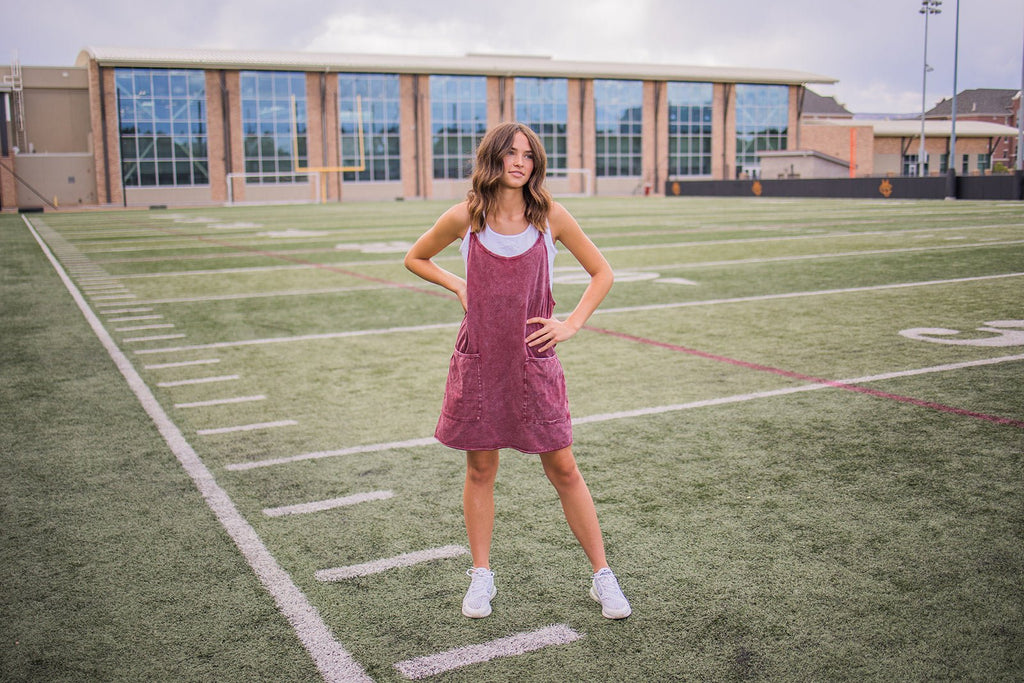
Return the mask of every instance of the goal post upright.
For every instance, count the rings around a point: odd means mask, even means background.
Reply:
[[[588,168],[575,168],[553,169],[549,168],[547,171],[547,180],[564,178],[569,180],[571,185],[573,176],[580,176],[582,183],[582,192],[559,192],[552,190],[552,195],[563,196],[578,196],[589,197],[594,196],[595,192],[593,171]]]
[[[350,172],[360,172],[366,170],[365,147],[365,132],[363,123],[362,100],[361,95],[356,95],[355,100],[356,106],[357,136],[359,155],[359,161],[358,165],[344,166],[303,167],[299,163],[297,127],[297,106],[296,97],[292,95],[290,108],[291,126],[292,158],[294,173],[316,174],[320,180],[319,194],[319,203],[326,202],[326,179],[325,174]]]

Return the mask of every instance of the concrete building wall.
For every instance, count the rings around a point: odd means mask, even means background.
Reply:
[[[12,152],[6,156],[0,157],[0,210],[7,209],[16,209],[18,205],[17,184],[14,176],[12,172],[16,163],[16,159]]]
[[[97,205],[95,170],[91,152],[78,153],[40,154],[19,155],[16,159],[16,172],[19,178],[16,189],[17,202],[19,207],[40,206],[49,203],[59,208],[85,207]]]

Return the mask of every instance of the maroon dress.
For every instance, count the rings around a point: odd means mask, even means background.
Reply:
[[[549,278],[547,255],[543,234],[525,253],[509,257],[492,253],[470,229],[465,239],[469,240],[467,262],[467,286],[468,310],[459,330],[450,366],[442,408],[435,435],[442,444],[461,450],[491,450],[513,448],[525,453],[544,453],[572,445],[572,432],[563,370],[553,348],[541,353],[526,344],[526,337],[542,325],[525,323],[532,317],[552,317],[554,307]]]

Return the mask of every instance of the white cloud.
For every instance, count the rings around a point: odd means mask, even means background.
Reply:
[[[443,3],[403,0],[179,0],[171,7],[156,0],[38,0],[10,4],[4,19],[17,30],[7,37],[25,65],[71,65],[80,48],[88,45],[234,48],[252,50],[302,50],[459,56],[468,52],[550,55],[557,59],[767,67],[802,70],[840,79],[835,87],[813,86],[826,94],[833,94],[854,111],[919,111],[924,21],[917,11],[920,0],[730,0],[726,2],[684,2],[676,0],[448,0]],[[959,88],[1020,88],[1024,3],[1020,0],[987,0],[961,3]],[[929,41],[929,106],[952,93],[953,34],[956,0],[945,0],[942,14],[931,17]]]

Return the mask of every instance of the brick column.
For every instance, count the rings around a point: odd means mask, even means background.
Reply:
[[[226,176],[225,122],[220,78],[222,71],[205,71],[205,84],[207,119],[207,146],[208,168],[210,188],[210,200],[224,203],[227,199]]]
[[[583,149],[583,107],[581,101],[582,81],[577,79],[568,79],[567,84],[566,163],[567,168],[584,168]],[[570,175],[569,191],[575,193],[581,193],[585,191],[584,185],[585,180],[576,175]]]
[[[228,110],[226,118],[230,131],[228,148],[225,152],[225,158],[231,159],[230,166],[233,173],[245,172],[244,141],[244,132],[242,126],[240,85],[240,71],[226,71],[224,80],[227,91]],[[246,187],[244,178],[234,178],[232,182],[233,197],[235,201],[244,201],[246,197]]]
[[[657,98],[657,89],[660,84],[650,81],[644,81],[642,85],[642,101],[641,180],[644,185],[650,185],[652,192],[657,191],[655,187],[655,178],[659,176],[657,169],[658,160],[657,153],[657,144],[660,133],[659,129],[660,123]]]
[[[88,67],[89,97],[91,128],[90,138],[94,161],[98,204],[120,204],[124,202],[124,197],[121,176],[120,140],[118,126],[119,119],[115,81],[113,68],[103,68],[94,60],[90,60]]]
[[[323,130],[323,116],[320,85],[320,72],[306,72],[306,77],[307,145],[307,160],[304,167],[316,169],[325,167],[324,161]],[[326,193],[330,174],[321,171],[318,178],[310,178],[311,182],[318,183],[319,187],[313,191],[319,193],[322,201]],[[302,164],[301,158],[297,163]]]
[[[712,126],[712,178],[718,180],[734,180],[736,144],[735,137],[736,125],[735,108],[736,104],[735,85],[731,84],[714,83]]]
[[[338,103],[338,77],[336,73],[320,74],[323,79],[324,97],[322,117],[324,128],[323,133],[324,137],[323,142],[327,167],[337,167],[341,165],[340,154],[340,129]],[[342,172],[327,174],[326,186],[327,190],[325,200],[341,201],[343,184]]]
[[[582,168],[590,169],[593,185],[595,192],[598,185],[598,180],[596,172],[596,114],[594,96],[593,80],[588,79],[580,82],[579,100],[581,109],[580,114],[581,125],[579,140],[581,147]]]

